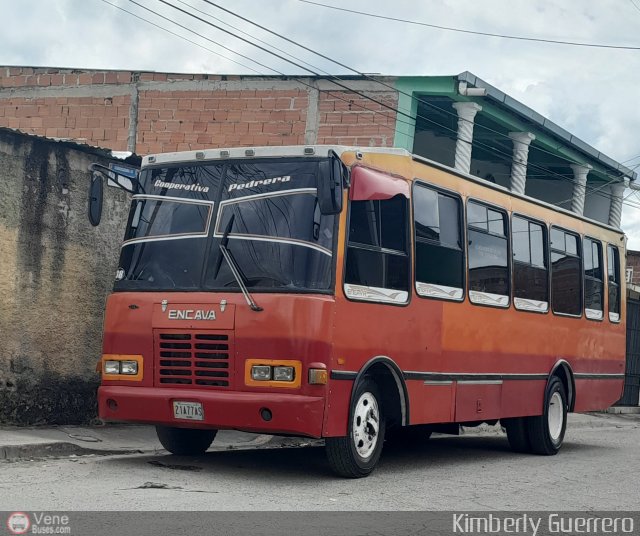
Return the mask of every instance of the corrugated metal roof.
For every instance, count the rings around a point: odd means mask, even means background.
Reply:
[[[0,132],[4,132],[12,134],[45,141],[53,143],[59,143],[77,150],[103,157],[139,165],[141,161],[141,157],[137,154],[126,151],[117,151],[107,148],[91,145],[75,139],[59,138],[53,138],[26,132],[12,128],[0,126]]]

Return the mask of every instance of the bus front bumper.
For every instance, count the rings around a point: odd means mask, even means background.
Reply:
[[[226,429],[233,429],[257,433],[297,435],[319,438],[322,434],[324,407],[324,398],[283,393],[256,393],[233,391],[210,391],[190,389],[133,387],[123,386],[101,386],[98,391],[99,417],[106,421],[116,421],[135,422],[180,427]],[[192,402],[201,403],[204,416],[202,420],[175,419],[174,414],[174,402]],[[271,415],[271,420],[265,420],[265,408]]]

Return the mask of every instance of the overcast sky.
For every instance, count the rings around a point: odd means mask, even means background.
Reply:
[[[394,75],[450,75],[469,70],[628,167],[640,166],[640,50],[603,49],[555,45],[462,34],[334,11],[293,0],[212,0],[229,9],[361,71]],[[266,74],[274,73],[176,27],[127,0],[108,0],[247,65],[241,66],[151,26],[99,0],[0,0],[3,30],[0,34],[0,65],[17,65],[149,70],[161,71],[256,74],[249,67]],[[324,3],[384,15],[476,31],[550,39],[627,46],[640,46],[640,0],[394,0],[319,0]],[[303,72],[217,30],[183,15],[158,0],[134,0],[155,11],[276,70],[290,74]],[[203,0],[183,0],[190,4],[284,49],[328,72],[345,73],[344,69],[308,54],[206,4]],[[629,247],[640,250],[640,196],[629,195],[623,214],[623,226],[630,236]],[[184,8],[180,0],[170,2]]]

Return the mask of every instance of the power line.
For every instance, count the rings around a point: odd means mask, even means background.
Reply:
[[[224,48],[272,71],[283,75],[285,74],[258,62],[249,57],[239,53],[230,48],[220,44],[168,18],[163,16],[152,10],[132,0],[129,1],[156,15],[185,29],[190,32],[195,34]],[[217,28],[237,38],[290,63],[295,63],[258,45],[239,37],[232,33],[202,19],[163,0],[158,0],[163,3],[197,19],[207,24]],[[333,81],[333,83],[345,89],[349,92],[354,93],[389,109],[397,113],[408,116],[412,121],[416,118],[378,101],[367,95]],[[530,166],[544,171],[546,175],[554,175],[565,181],[576,182],[552,171],[530,163]],[[505,156],[510,157],[509,154],[487,145],[480,142],[475,142],[476,146],[483,147],[492,152]],[[422,118],[427,121],[434,124],[451,131],[457,134],[457,132],[428,118]],[[372,110],[355,103],[358,107],[372,112],[375,114],[380,114],[380,110]],[[298,78],[292,77],[307,86],[315,89],[319,89],[303,81]],[[329,93],[341,100],[347,100],[338,96],[327,90],[318,90]],[[395,120],[415,126],[413,122],[409,123],[402,121],[396,116]],[[383,117],[390,118],[387,114]]]
[[[257,61],[250,57],[243,54],[239,53],[228,47],[210,39],[194,31],[189,28],[174,21],[169,18],[162,15],[141,4],[134,0],[129,0],[130,2],[147,11],[190,32],[222,48],[248,60],[273,72],[279,72]]]
[[[319,52],[268,28],[258,23],[240,15],[210,0],[201,0],[205,3],[257,27],[279,38],[346,69],[380,85],[404,95],[421,104],[425,105],[430,108],[438,110],[456,118],[457,120],[461,119],[474,125],[474,126],[498,135],[512,142],[508,135],[489,127],[464,118],[460,118],[456,113],[439,107],[420,98],[413,94],[402,90],[384,82]],[[529,148],[547,154],[574,164],[582,163],[556,154],[534,144]],[[322,71],[333,79],[343,81],[339,77],[330,74],[316,67],[312,66],[314,68]],[[407,114],[403,114],[413,121],[423,117],[416,113],[415,118]],[[606,172],[603,173],[608,177],[615,179],[620,177]],[[402,113],[397,108],[395,113]],[[302,61],[297,57],[298,61]],[[177,0],[183,3],[182,0]]]
[[[199,21],[218,29],[236,38],[270,54],[282,60],[286,61],[319,77],[318,73],[310,69],[303,67],[297,63],[290,60],[288,60],[280,55],[273,52],[244,38],[238,36],[231,32],[220,27],[174,5],[164,0],[158,0],[158,1],[194,18]],[[416,118],[391,106],[390,106],[367,95],[359,92],[335,81],[340,79],[334,76],[330,75],[333,83],[349,92],[356,94],[364,98],[372,101],[398,114],[404,115],[413,121],[417,118],[419,118],[451,131],[457,136],[457,131],[428,118],[421,116],[417,113]],[[529,167],[534,167],[543,171],[548,175],[556,176],[563,180],[573,183],[577,182],[573,179],[569,179],[553,171],[531,163],[529,163]],[[493,147],[479,142],[475,142],[476,147],[482,147],[496,154],[500,154],[510,158],[511,155]],[[207,3],[216,7],[218,6],[209,0],[203,0]],[[284,74],[272,68],[268,67],[267,68],[279,73]],[[285,39],[295,44],[295,42],[283,37]],[[609,195],[609,199],[613,199],[613,195]],[[261,26],[256,23],[251,22],[257,26]],[[371,110],[375,113],[379,113],[380,112]],[[399,121],[398,117],[396,116],[396,121]],[[409,123],[412,126],[416,126],[412,123]],[[230,11],[220,8],[230,13]],[[408,122],[400,121],[404,124]],[[300,81],[308,86],[310,85]],[[134,0],[129,0],[135,3]],[[164,17],[167,20],[171,20]]]
[[[287,76],[286,74],[255,60],[213,40],[183,25],[182,25],[139,3],[134,0],[129,0],[130,2],[155,15],[205,40],[217,45],[233,53],[249,60],[266,69],[282,76]],[[322,90],[308,83],[301,79],[292,76],[291,78],[312,89],[316,89],[321,92],[330,94],[336,98],[345,102],[352,103],[349,100],[341,97],[328,90]],[[370,109],[356,103],[354,105],[365,110],[381,115],[388,119],[392,119],[397,121],[397,118],[392,118],[392,116],[384,114],[376,110]],[[117,8],[138,18],[142,18],[135,14],[119,7],[104,0],[101,0]],[[152,23],[155,26],[164,30],[182,39],[183,37],[159,25]],[[218,55],[218,53],[207,48],[205,49]],[[262,74],[254,69],[247,67],[257,73]],[[201,46],[199,44],[189,40],[192,43]]]
[[[453,27],[439,25],[387,16],[334,6],[321,3],[310,0],[298,0],[301,2],[326,8],[359,15],[426,27],[453,32],[505,39],[553,44],[583,47],[611,49],[626,50],[640,50],[640,46],[613,45],[549,39],[511,35],[477,31]]]
[[[277,47],[276,46],[246,32],[240,28],[236,27],[225,21],[193,6],[182,0],[176,0],[181,4],[185,6],[189,7],[195,11],[202,14],[223,24],[261,43],[265,44],[278,51],[311,67],[313,67],[312,65],[299,58],[296,57],[284,50]]]
[[[262,74],[256,70],[231,58],[198,43],[172,31],[121,7],[106,0],[100,0],[103,2],[115,8],[149,24],[181,39],[189,43],[197,46],[220,57],[250,70],[258,74]]]

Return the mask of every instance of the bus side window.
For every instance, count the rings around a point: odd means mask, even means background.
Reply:
[[[461,222],[462,218],[460,199],[416,183],[413,193],[415,234],[416,291],[418,295],[425,297],[459,301],[464,298],[464,260]]]
[[[603,320],[604,283],[602,256],[602,246],[600,242],[589,238],[585,238],[583,244],[584,268],[585,302],[585,315],[588,319],[595,320]]]
[[[513,288],[514,306],[519,310],[546,313],[549,307],[548,247],[547,230],[545,225],[514,215],[512,221]]]
[[[403,304],[408,301],[409,292],[409,263],[407,230],[408,218],[408,199],[402,195],[397,195],[391,198],[380,200],[355,200],[350,202],[350,221],[346,260],[345,293],[351,299],[389,303]]]
[[[503,307],[509,307],[509,264],[508,253],[507,220],[506,212],[469,200],[467,204],[468,249],[469,281],[469,297],[471,302],[476,304]]]
[[[582,311],[582,286],[581,261],[579,247],[579,239],[577,235],[552,226],[551,230],[552,298],[552,309],[556,313],[581,317]]]
[[[620,296],[621,292],[620,285],[620,264],[619,251],[617,247],[608,244],[607,249],[607,260],[608,288],[609,292],[608,297],[608,302],[609,320],[612,322],[620,322]]]

